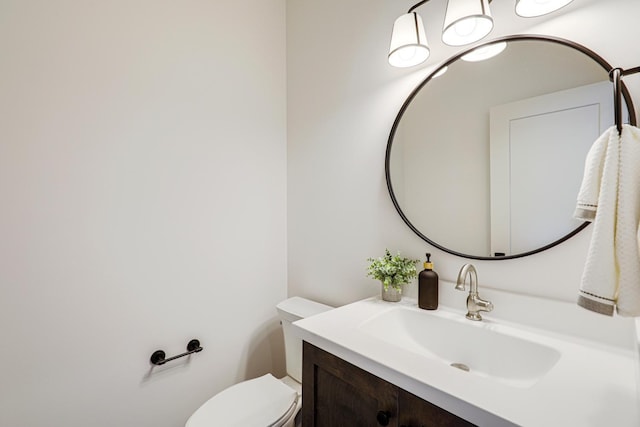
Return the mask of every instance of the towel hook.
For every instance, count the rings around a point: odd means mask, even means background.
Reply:
[[[621,84],[622,68],[613,68],[609,73],[610,78],[613,83],[614,97],[614,114],[616,126],[619,134],[621,134],[622,130],[622,93]]]
[[[609,79],[613,82],[614,96],[614,109],[615,121],[618,132],[622,133],[622,109],[623,93],[626,98],[628,107],[629,105],[632,111],[633,109],[630,104],[629,94],[624,86],[622,82],[622,77],[633,74],[640,73],[640,67],[636,67],[628,69],[624,69],[616,67],[609,71]],[[630,121],[632,125],[635,125],[635,117],[630,117]]]

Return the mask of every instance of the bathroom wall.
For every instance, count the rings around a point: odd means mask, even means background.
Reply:
[[[368,0],[308,2],[291,0],[287,3],[288,95],[288,252],[289,292],[334,304],[347,303],[379,292],[379,283],[365,276],[366,258],[381,256],[385,248],[422,259],[426,251],[432,252],[436,270],[444,280],[454,280],[461,265],[470,260],[453,256],[430,247],[410,231],[393,208],[385,183],[384,158],[387,139],[398,110],[411,90],[440,63],[459,51],[439,42],[446,1],[431,1],[418,10],[424,19],[432,55],[426,64],[409,70],[395,69],[387,64],[388,45],[393,21],[416,2],[409,1]],[[572,4],[549,16],[530,19],[519,18],[513,13],[514,1],[493,2],[491,6],[496,24],[490,38],[519,33],[545,34],[573,40],[594,50],[615,66],[630,68],[640,65],[639,45],[640,33],[637,18],[640,14],[640,2],[633,0],[575,0]],[[481,286],[568,301],[575,300],[591,232],[589,228],[556,248],[526,258],[506,261],[473,261],[478,270]],[[640,74],[625,78],[638,107],[640,103]],[[408,294],[416,296],[417,286],[408,287]],[[474,206],[468,206],[470,216]]]
[[[0,251],[0,427],[47,427],[182,426],[190,414],[211,395],[235,382],[269,372],[283,373],[282,339],[274,305],[286,297],[286,137],[285,2],[280,0],[153,0],[0,0]],[[170,356],[183,352],[190,338],[200,338],[204,352],[151,370],[148,357],[159,347]]]

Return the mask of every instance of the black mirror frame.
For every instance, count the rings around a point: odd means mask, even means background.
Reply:
[[[587,227],[591,223],[585,222],[569,233],[556,241],[534,250],[513,255],[494,257],[475,256],[458,252],[445,247],[433,241],[426,236],[411,223],[400,207],[392,187],[390,172],[390,156],[394,137],[400,122],[406,110],[420,90],[441,70],[451,64],[478,47],[504,41],[544,41],[563,45],[577,50],[588,56],[600,65],[609,75],[613,68],[608,62],[595,52],[577,43],[564,39],[550,36],[536,35],[512,35],[491,40],[475,46],[455,55],[443,63],[421,82],[409,95],[402,106],[393,124],[387,143],[385,158],[385,172],[387,187],[392,201],[398,213],[402,219],[412,231],[429,244],[450,254],[465,258],[479,260],[503,260],[519,258],[535,254],[551,248],[569,239]],[[632,99],[626,86],[621,81],[621,89],[626,106],[629,113],[629,120],[631,125],[636,126],[636,115]]]

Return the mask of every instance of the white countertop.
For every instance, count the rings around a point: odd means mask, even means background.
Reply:
[[[484,313],[481,327],[513,328],[518,335],[556,349],[561,353],[560,359],[542,378],[530,386],[518,387],[450,368],[438,360],[424,357],[416,352],[403,349],[363,332],[358,326],[385,311],[399,307],[415,310],[427,316],[464,316],[465,312],[440,305],[437,311],[420,310],[415,300],[405,298],[399,303],[387,303],[375,297],[344,306],[294,323],[296,331],[302,339],[451,412],[481,427],[521,426],[526,427],[600,427],[604,426],[627,427],[640,427],[640,414],[637,384],[639,365],[637,344],[626,347],[591,341],[582,337],[569,335],[495,319]]]

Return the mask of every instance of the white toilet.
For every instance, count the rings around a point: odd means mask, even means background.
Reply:
[[[215,395],[194,412],[186,423],[186,427],[295,427],[296,417],[302,405],[302,341],[295,336],[292,330],[292,322],[332,309],[332,307],[298,297],[293,297],[278,303],[277,308],[283,328],[287,376],[277,379],[270,374],[236,384]]]

